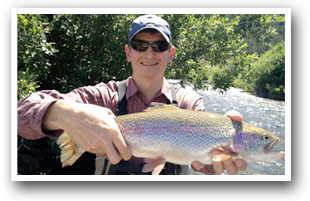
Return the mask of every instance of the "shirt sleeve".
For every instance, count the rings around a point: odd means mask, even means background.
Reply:
[[[88,86],[79,88],[72,91],[66,94],[63,94],[55,90],[45,90],[34,93],[30,95],[24,99],[18,102],[17,110],[18,116],[18,135],[19,135],[27,139],[39,139],[45,137],[51,137],[56,138],[60,136],[63,131],[62,130],[52,131],[42,131],[42,121],[45,113],[51,104],[52,104],[58,100],[64,99],[71,100],[82,103],[87,104],[93,104],[101,106],[110,108],[114,113],[117,106],[117,89],[116,82],[112,81],[107,84],[101,83],[95,86]]]
[[[205,109],[202,97],[194,91],[186,89],[180,87],[176,89],[176,94],[179,107],[183,109],[196,110],[200,111],[204,111]]]

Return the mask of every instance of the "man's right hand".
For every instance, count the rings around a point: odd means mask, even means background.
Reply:
[[[43,128],[46,130],[57,130],[61,129],[66,131],[72,139],[72,140],[86,151],[92,153],[100,155],[107,155],[112,164],[117,164],[121,159],[128,160],[132,157],[131,149],[126,144],[117,124],[115,121],[115,116],[111,110],[107,108],[89,104],[83,104],[71,101],[63,100],[58,100],[48,108],[43,120]]]

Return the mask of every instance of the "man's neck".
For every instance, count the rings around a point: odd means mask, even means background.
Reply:
[[[148,101],[151,101],[160,90],[162,87],[164,81],[164,77],[162,77],[159,79],[141,78],[136,78],[133,74],[133,79],[135,83],[139,89],[142,94],[145,95]]]

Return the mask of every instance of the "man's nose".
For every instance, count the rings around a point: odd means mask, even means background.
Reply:
[[[150,44],[148,48],[147,49],[145,53],[147,55],[145,56],[152,57],[156,54],[155,53],[152,48]]]

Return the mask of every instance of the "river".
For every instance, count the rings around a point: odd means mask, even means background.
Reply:
[[[245,92],[240,89],[232,88],[225,93],[221,94],[215,91],[211,90],[201,90],[197,92],[203,97],[206,111],[224,114],[231,110],[236,110],[240,112],[243,117],[245,121],[252,124],[270,131],[281,139],[282,143],[278,146],[277,150],[285,150],[285,101],[279,101],[263,98],[261,98]],[[244,175],[285,175],[285,160],[266,162],[248,163],[247,171],[239,171],[239,174]],[[189,88],[191,86],[186,86]]]

